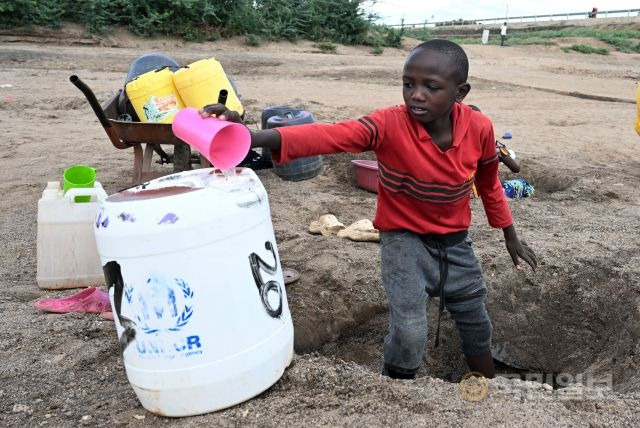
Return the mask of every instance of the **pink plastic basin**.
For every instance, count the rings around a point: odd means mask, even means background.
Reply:
[[[352,160],[351,162],[354,168],[356,177],[356,182],[359,187],[372,192],[377,193],[378,189],[378,165],[377,161],[367,160]]]

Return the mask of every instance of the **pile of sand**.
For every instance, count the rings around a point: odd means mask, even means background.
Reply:
[[[287,288],[295,329],[296,361],[275,386],[255,399],[221,412],[173,422],[182,426],[222,425],[263,426],[374,426],[489,425],[636,425],[639,419],[640,257],[637,233],[640,228],[640,198],[635,190],[640,176],[639,137],[633,132],[635,73],[640,56],[615,53],[607,57],[565,53],[555,47],[523,47],[469,46],[472,91],[466,101],[478,105],[494,122],[497,136],[508,131],[515,137],[508,143],[522,162],[521,176],[536,186],[534,198],[510,202],[519,234],[536,250],[541,264],[536,272],[514,270],[498,231],[488,228],[480,202],[473,201],[474,220],[471,235],[489,286],[488,308],[493,319],[496,353],[506,364],[499,369],[510,376],[552,375],[551,388],[582,379],[588,386],[603,378],[614,390],[574,386],[550,390],[539,382],[502,379],[491,381],[489,396],[478,403],[463,400],[456,382],[466,370],[452,321],[444,320],[441,346],[434,351],[431,338],[419,380],[393,381],[377,374],[387,319],[385,299],[380,282],[379,248],[376,242],[357,242],[307,233],[309,222],[330,212],[346,225],[375,214],[375,195],[355,187],[349,160],[356,158],[372,159],[372,154],[326,156],[324,173],[300,184],[282,181],[269,170],[258,171],[268,193],[282,264],[301,272],[301,279]],[[61,296],[69,292],[47,292],[37,289],[35,248],[37,199],[48,180],[60,179],[64,167],[81,162],[95,166],[103,186],[110,194],[129,185],[132,152],[113,148],[81,94],[67,80],[76,73],[104,100],[120,86],[130,61],[144,52],[161,49],[184,63],[214,54],[232,74],[243,96],[250,120],[257,123],[262,107],[286,102],[311,110],[318,121],[353,119],[381,107],[401,102],[399,75],[405,52],[393,49],[376,58],[365,48],[339,48],[337,55],[319,55],[310,43],[269,45],[253,49],[236,42],[194,44],[165,39],[143,41],[131,38],[115,43],[120,48],[70,46],[17,42],[1,46],[0,83],[13,85],[0,90],[0,107],[5,125],[0,145],[2,164],[0,227],[0,309],[4,322],[0,324],[0,408],[6,425],[130,425],[142,423],[161,426],[167,421],[142,410],[125,376],[112,323],[91,315],[38,313],[29,303],[42,296]],[[607,102],[570,96],[572,92],[615,98],[623,102]]]

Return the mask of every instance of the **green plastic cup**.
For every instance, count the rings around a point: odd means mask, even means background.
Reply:
[[[93,188],[96,177],[96,172],[95,168],[83,165],[75,165],[68,168],[64,171],[63,182],[63,190],[65,194],[70,188]],[[75,202],[90,202],[90,196],[75,196]]]

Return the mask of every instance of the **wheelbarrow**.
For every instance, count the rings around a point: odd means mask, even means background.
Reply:
[[[134,153],[133,184],[137,184],[167,174],[165,172],[151,171],[151,163],[154,152],[160,156],[159,164],[173,163],[173,172],[179,172],[192,169],[192,163],[199,163],[201,167],[209,167],[210,163],[202,155],[192,156],[190,146],[175,136],[172,131],[171,124],[135,122],[119,120],[118,103],[122,88],[101,105],[90,88],[77,75],[72,75],[69,80],[84,94],[114,147],[118,149],[127,149],[132,148]],[[173,154],[168,154],[164,151],[163,146],[173,146]]]

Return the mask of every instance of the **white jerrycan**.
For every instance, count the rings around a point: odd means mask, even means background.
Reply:
[[[265,190],[255,173],[249,169],[237,169],[237,176],[227,178],[218,170],[211,168],[173,174],[109,196],[101,205],[97,216],[95,234],[115,317],[115,323],[127,376],[142,405],[153,413],[169,416],[196,415],[228,407],[248,399],[267,389],[279,379],[293,356],[293,328]]]
[[[77,288],[104,284],[104,276],[97,250],[93,226],[99,202],[108,197],[99,182],[95,182],[93,188],[71,188],[63,195],[59,182],[49,182],[38,203],[37,230],[37,283],[40,288],[51,289]],[[75,196],[92,196],[89,202],[75,202]]]

